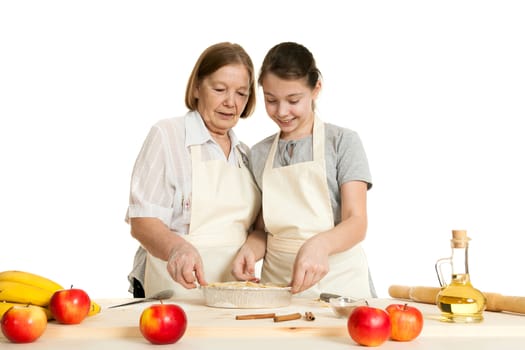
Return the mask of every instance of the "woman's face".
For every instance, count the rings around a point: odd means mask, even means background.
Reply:
[[[313,90],[308,86],[305,79],[289,80],[282,79],[271,73],[267,73],[262,82],[266,111],[270,118],[278,125],[281,130],[281,139],[298,139],[310,135],[312,131],[314,115],[313,107],[313,102],[317,97],[321,87],[320,81]]]
[[[199,83],[194,92],[194,97],[198,99],[197,108],[203,119],[206,126],[211,133],[223,135],[227,133],[231,128],[235,126],[247,103],[250,84],[250,77],[246,68],[241,64],[223,66],[212,74],[206,77]]]

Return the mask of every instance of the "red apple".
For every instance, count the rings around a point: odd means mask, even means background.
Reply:
[[[377,346],[383,343],[390,337],[391,329],[391,324],[389,316],[385,310],[368,306],[358,306],[353,310],[348,319],[347,324],[348,331],[352,339],[358,344],[368,346]]]
[[[187,326],[187,319],[185,311],[179,306],[175,304],[164,304],[154,304],[144,309],[141,315],[139,323],[140,330],[143,336],[149,341],[154,344],[169,344],[177,342],[184,334]]]
[[[18,305],[12,307],[4,313],[0,322],[2,332],[8,340],[14,343],[29,343],[34,341],[40,337],[46,329],[47,323],[47,316],[41,307],[29,305]]]
[[[76,288],[69,289],[65,289],[57,291],[54,293],[50,301],[49,308],[53,316],[59,323],[66,324],[79,324],[86,318],[90,309],[91,303],[89,296],[84,290]]]
[[[416,338],[421,333],[423,326],[423,316],[419,309],[415,307],[409,306],[406,304],[392,304],[386,307],[386,309],[390,317],[391,323],[391,339],[399,341],[410,341]]]

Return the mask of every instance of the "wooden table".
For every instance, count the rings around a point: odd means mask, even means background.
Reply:
[[[174,300],[166,301],[179,304],[186,312],[188,319],[188,328],[183,338],[178,343],[167,346],[155,346],[146,341],[139,332],[138,323],[142,310],[151,303],[132,305],[120,308],[107,309],[108,306],[128,301],[128,299],[109,299],[97,300],[103,308],[100,314],[88,318],[78,325],[63,325],[50,322],[43,336],[34,343],[23,345],[9,343],[0,333],[0,349],[7,349],[113,349],[158,349],[165,348],[185,350],[204,349],[252,350],[287,349],[346,349],[359,347],[348,335],[346,327],[346,319],[336,317],[326,303],[315,300],[294,297],[291,306],[277,309],[231,309],[211,308],[204,305],[203,299]],[[407,302],[423,311],[425,324],[421,336],[410,342],[400,342],[388,341],[381,345],[381,349],[496,349],[525,349],[525,316],[505,313],[484,312],[484,322],[476,324],[462,324],[444,323],[439,321],[439,311],[435,305]],[[235,320],[235,315],[253,313],[274,312],[279,315],[297,312],[303,314],[308,310],[316,316],[315,321],[298,320],[275,323],[270,319],[248,320]],[[394,302],[406,303],[404,301],[389,299],[370,299],[369,305],[383,308]]]

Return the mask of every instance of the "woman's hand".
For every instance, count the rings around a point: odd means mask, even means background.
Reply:
[[[201,285],[208,285],[204,277],[203,264],[200,255],[195,247],[188,242],[184,241],[172,249],[167,262],[167,269],[172,279],[188,289],[192,289],[197,287],[197,283]]]
[[[237,280],[246,281],[253,281],[258,282],[258,278],[256,278],[255,274],[255,270],[256,256],[253,250],[249,246],[245,244],[240,249],[235,258],[233,262],[232,274]]]
[[[323,241],[316,235],[305,242],[299,250],[295,260],[292,273],[291,290],[293,294],[299,293],[308,289],[320,281],[329,271],[329,255],[327,247],[323,243]]]

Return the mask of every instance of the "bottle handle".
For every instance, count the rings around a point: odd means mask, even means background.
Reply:
[[[449,256],[449,258],[444,258],[437,260],[437,262],[435,264],[435,268],[439,282],[441,287],[445,287],[447,284],[443,275],[443,272],[441,267],[443,264],[447,264],[452,265],[452,260]]]

